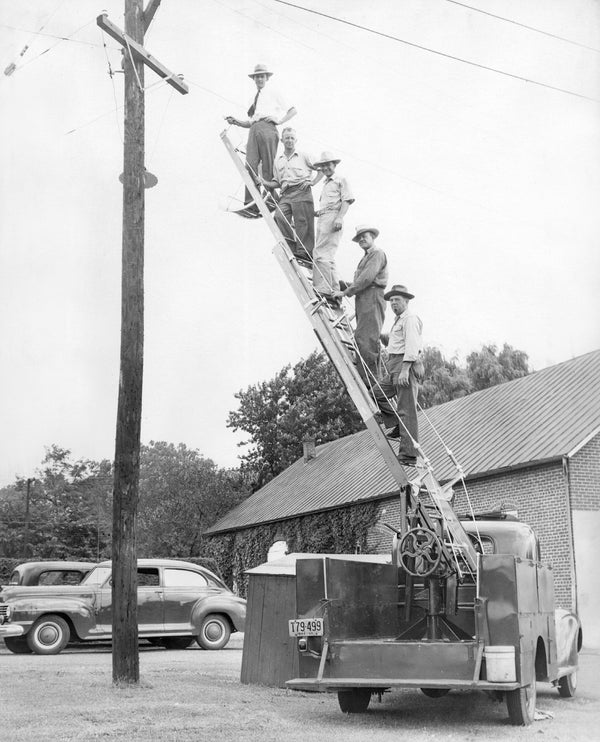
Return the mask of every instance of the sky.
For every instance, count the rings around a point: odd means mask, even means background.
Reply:
[[[248,75],[260,61],[275,72],[270,81],[296,108],[297,147],[316,157],[325,149],[337,152],[356,199],[347,216],[337,263],[342,276],[350,279],[362,252],[351,239],[358,224],[373,223],[380,229],[378,244],[388,255],[391,283],[404,283],[416,297],[411,305],[423,320],[425,342],[460,360],[483,344],[507,342],[527,353],[536,370],[600,348],[600,3],[595,0],[477,0],[466,3],[513,23],[443,0],[299,0],[297,4],[396,37],[399,41],[270,0],[163,0],[144,41],[148,51],[190,85],[184,97],[146,70],[146,167],[159,178],[157,187],[146,191],[145,258],[145,345],[142,441],[182,442],[223,466],[236,466],[244,436],[225,427],[228,413],[238,405],[233,395],[307,356],[317,345],[312,329],[271,252],[274,239],[262,220],[248,221],[227,212],[243,195],[238,175],[219,138],[226,115],[243,116],[256,90]],[[120,68],[120,46],[97,28],[95,17],[105,9],[111,21],[123,29],[123,0],[0,0],[0,389],[0,486],[34,474],[48,446],[58,444],[78,458],[113,458],[119,366],[123,137],[123,74],[107,74]],[[248,131],[233,127],[228,132],[235,145],[243,145]],[[1,74],[12,62],[17,66],[11,75]]]

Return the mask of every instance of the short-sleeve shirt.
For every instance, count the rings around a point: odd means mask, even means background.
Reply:
[[[324,184],[320,195],[319,206],[319,211],[337,211],[341,208],[342,202],[346,201],[351,204],[355,201],[349,185],[345,178],[334,173],[333,176],[327,179]]]
[[[297,151],[288,158],[283,152],[275,159],[273,171],[274,178],[279,184],[284,192],[288,187],[311,181],[313,168],[311,159],[306,153]]]
[[[404,354],[404,361],[416,361],[418,358],[423,346],[422,335],[422,321],[418,316],[407,309],[401,314],[397,316],[391,329],[389,334],[388,353],[393,354]]]
[[[278,120],[282,118],[291,107],[277,89],[271,87],[268,82],[259,93],[254,114],[250,119],[252,123],[268,117],[272,117]],[[250,108],[254,103],[254,95],[250,102]]]

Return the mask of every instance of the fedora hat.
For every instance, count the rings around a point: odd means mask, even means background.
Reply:
[[[357,242],[362,234],[366,232],[371,232],[376,239],[379,235],[379,230],[371,225],[361,225],[356,228],[356,233],[352,240]]]
[[[323,151],[319,160],[313,163],[313,167],[319,167],[329,162],[331,162],[337,165],[341,162],[341,159],[336,157],[331,151]]]
[[[408,299],[413,299],[414,295],[410,293],[404,285],[393,285],[389,291],[384,294],[384,299],[389,300],[395,295],[399,295],[404,297]]]
[[[254,71],[248,75],[250,78],[254,78],[254,76],[264,74],[269,78],[273,73],[269,71],[267,65],[259,63],[255,67]]]

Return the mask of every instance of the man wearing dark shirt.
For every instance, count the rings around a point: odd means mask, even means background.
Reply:
[[[384,291],[388,280],[387,258],[384,252],[374,244],[379,234],[379,230],[369,224],[357,227],[353,241],[357,242],[365,253],[359,262],[352,281],[343,291],[335,291],[333,297],[339,298],[355,296],[356,323],[355,338],[360,358],[357,359],[357,370],[368,388],[372,388],[377,377],[377,368],[379,356],[380,338],[385,312]]]

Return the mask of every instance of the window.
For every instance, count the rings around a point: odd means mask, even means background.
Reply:
[[[81,581],[82,573],[78,571],[47,570],[39,574],[38,585],[78,585]]]
[[[94,568],[82,581],[82,584],[88,585],[101,586],[111,577],[111,566],[103,566]]]
[[[138,587],[158,587],[160,584],[158,569],[156,568],[138,568]]]
[[[193,572],[189,570],[181,569],[164,569],[164,583],[165,587],[178,587],[189,586],[204,587],[208,585],[208,581],[204,575],[198,572]]]

